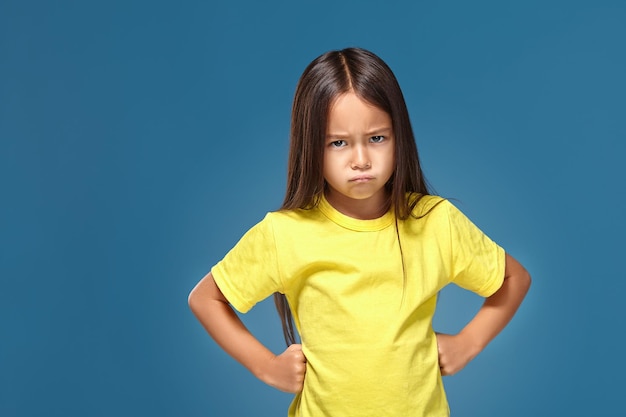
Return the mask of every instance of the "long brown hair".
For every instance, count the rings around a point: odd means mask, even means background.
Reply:
[[[286,194],[280,210],[305,209],[315,207],[325,189],[325,181],[323,177],[323,156],[329,108],[339,95],[352,91],[362,99],[388,113],[391,119],[395,145],[395,171],[386,186],[390,194],[390,206],[394,207],[396,219],[405,219],[410,215],[421,196],[430,194],[428,185],[422,171],[412,127],[403,94],[393,73],[384,61],[371,52],[356,47],[328,52],[313,60],[304,71],[297,85],[292,108],[289,155]],[[282,321],[283,331],[287,345],[293,344],[296,340],[291,312],[285,296],[276,292],[275,297],[276,306]],[[415,197],[407,199],[407,193]]]

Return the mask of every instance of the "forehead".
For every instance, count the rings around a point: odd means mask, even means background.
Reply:
[[[329,108],[328,121],[328,130],[332,131],[336,129],[342,130],[367,129],[387,127],[391,127],[391,119],[388,113],[357,96],[354,92],[350,91],[336,97]]]

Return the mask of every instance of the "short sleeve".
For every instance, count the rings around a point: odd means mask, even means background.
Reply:
[[[250,229],[228,253],[225,257],[212,268],[211,272],[216,283],[228,301],[239,311],[243,313],[247,312],[257,303],[275,292],[283,292],[277,266],[276,249],[271,221],[268,215],[260,222]]]
[[[505,251],[488,237],[452,204],[445,204],[448,208],[450,232],[451,260],[451,278],[453,282],[463,288],[474,292],[483,297],[488,297],[497,291],[503,283],[505,267]]]

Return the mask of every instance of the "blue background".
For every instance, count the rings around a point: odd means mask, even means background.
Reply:
[[[626,366],[623,350],[625,276],[622,268],[625,226],[624,167],[626,128],[626,5],[620,1],[442,1],[388,2],[348,1],[182,2],[96,1],[20,2],[0,2],[0,416],[206,416],[284,416],[291,397],[263,385],[217,347],[188,310],[186,298],[192,287],[265,212],[279,207],[284,192],[290,107],[295,85],[305,65],[326,50],[358,45],[374,51],[391,66],[403,87],[427,176],[439,194],[453,198],[469,217],[524,264],[535,279],[530,294],[510,326],[464,371],[445,380],[453,416],[616,415],[621,406]],[[480,298],[451,287],[443,291],[436,321],[439,331],[458,331],[480,305]],[[277,353],[283,345],[278,319],[268,299],[243,318],[253,332]]]

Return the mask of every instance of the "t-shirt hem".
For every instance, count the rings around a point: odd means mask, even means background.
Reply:
[[[506,254],[502,247],[498,246],[497,251],[497,268],[493,276],[482,289],[476,293],[483,297],[488,297],[494,294],[498,290],[500,289],[504,281],[505,267],[506,262],[505,258]]]

